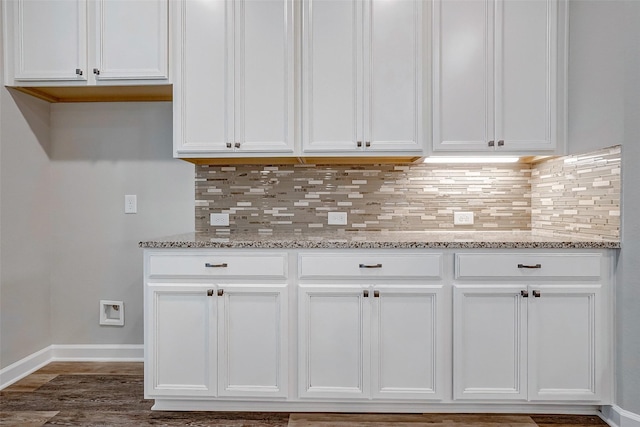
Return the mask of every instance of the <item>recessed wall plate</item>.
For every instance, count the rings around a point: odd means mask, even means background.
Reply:
[[[124,305],[123,301],[100,300],[100,325],[120,326],[124,326]]]

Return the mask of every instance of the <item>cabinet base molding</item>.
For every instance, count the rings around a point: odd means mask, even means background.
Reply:
[[[611,426],[616,427],[640,427],[640,415],[623,409],[616,405],[607,405],[602,407],[601,414],[600,413],[601,418]]]
[[[377,401],[355,402],[334,401],[330,402],[284,401],[263,401],[245,400],[241,401],[199,400],[155,399],[155,403],[151,410],[166,411],[245,411],[268,412],[338,412],[383,413],[506,413],[551,414],[600,415],[600,405],[529,404],[475,404],[453,403],[427,403],[383,402]]]

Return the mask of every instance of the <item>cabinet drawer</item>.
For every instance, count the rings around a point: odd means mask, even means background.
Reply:
[[[601,276],[601,254],[597,253],[591,254],[564,254],[560,253],[546,254],[534,254],[530,253],[516,254],[497,254],[456,254],[455,261],[456,278],[468,278],[503,277],[513,278],[550,277],[569,277],[586,278],[591,277],[596,278]]]
[[[442,254],[383,254],[377,255],[372,253],[362,254],[343,254],[300,254],[299,259],[299,277],[308,279],[313,278],[334,278],[338,277],[351,278],[440,278],[442,273]]]
[[[211,254],[186,255],[172,254],[168,255],[158,254],[149,255],[148,272],[149,277],[170,276],[194,276],[217,277],[249,277],[272,278],[287,278],[287,259],[286,254],[224,254],[213,253]]]

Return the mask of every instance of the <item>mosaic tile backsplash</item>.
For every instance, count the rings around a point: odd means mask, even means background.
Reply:
[[[620,149],[614,148],[582,156],[572,156],[530,164],[477,165],[473,164],[447,165],[420,164],[410,165],[241,165],[230,166],[196,165],[196,231],[207,231],[224,234],[234,231],[246,232],[309,231],[342,231],[505,230],[529,230],[538,226],[550,232],[576,231],[573,206],[580,206],[576,197],[588,196],[593,203],[590,207],[591,217],[586,214],[581,221],[600,233],[619,233]],[[328,211],[348,212],[347,226],[326,225]],[[212,227],[209,223],[209,213],[230,213],[230,227]],[[454,211],[470,211],[474,213],[474,225],[453,225]],[[588,186],[589,190],[559,191],[560,182],[567,188],[579,176],[575,189]],[[618,211],[617,221],[603,223],[599,216]],[[597,170],[590,162],[598,162]],[[607,211],[599,207],[606,203]],[[609,166],[603,166],[603,157]],[[573,229],[566,228],[571,222]],[[561,206],[560,212],[554,206]]]
[[[621,154],[621,146],[580,155],[568,156],[541,162],[533,167],[531,177],[531,197],[532,229],[556,233],[579,233],[583,235],[605,236],[619,239],[620,233]]]

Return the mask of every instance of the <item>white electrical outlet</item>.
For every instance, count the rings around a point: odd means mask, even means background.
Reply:
[[[229,226],[229,214],[225,213],[211,213],[210,216],[210,225],[215,226]]]
[[[347,213],[345,212],[328,212],[328,225],[347,225]]]
[[[137,213],[137,196],[135,195],[125,195],[125,203],[124,212],[128,214],[133,214]]]
[[[474,223],[474,216],[473,212],[454,212],[454,225],[473,225]]]

